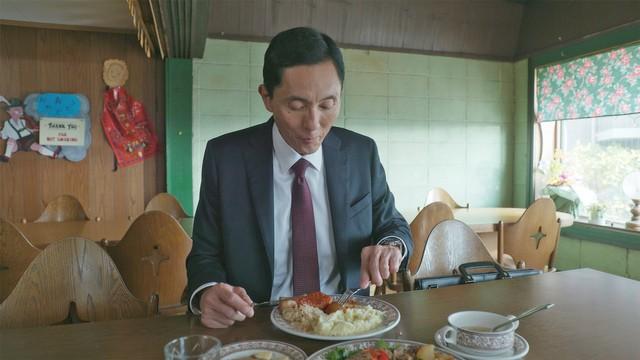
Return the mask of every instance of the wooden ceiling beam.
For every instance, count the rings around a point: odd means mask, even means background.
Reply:
[[[176,58],[202,58],[208,30],[208,23],[211,4],[211,0],[127,0],[135,28],[136,27],[139,41],[147,56],[151,58],[156,48],[160,54],[161,58],[169,57]]]
[[[173,58],[200,58],[203,56],[208,30],[208,26],[211,4],[211,0],[148,0],[157,4],[159,16],[155,16],[161,24],[166,51],[167,56]]]
[[[150,29],[153,29],[149,25],[145,20],[145,16],[140,4],[139,0],[127,0],[129,11],[132,17],[133,24],[136,29],[139,42],[145,53],[148,58],[151,58],[154,52],[154,43],[150,34]]]

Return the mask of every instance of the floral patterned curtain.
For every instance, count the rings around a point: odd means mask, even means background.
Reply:
[[[635,113],[640,113],[640,44],[633,45],[573,60],[565,63],[542,67],[536,69],[536,115],[538,121],[550,121],[626,114]]]

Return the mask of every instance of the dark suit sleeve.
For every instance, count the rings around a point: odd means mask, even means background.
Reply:
[[[407,255],[404,259],[401,268],[405,269],[413,249],[413,244],[409,227],[407,222],[395,207],[395,202],[394,197],[387,184],[385,172],[379,158],[377,147],[373,142],[372,149],[371,163],[372,185],[372,197],[373,235],[372,240],[375,245],[382,239],[388,236],[395,236],[403,240],[407,248]]]
[[[218,190],[217,165],[214,152],[214,147],[209,143],[205,152],[202,170],[202,177],[199,201],[195,215],[192,239],[193,243],[191,251],[186,260],[188,280],[189,295],[203,284],[211,282],[226,282],[226,274],[223,257],[223,243],[220,228],[220,198]]]

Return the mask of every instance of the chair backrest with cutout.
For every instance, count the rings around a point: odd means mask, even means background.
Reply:
[[[124,280],[131,292],[138,298],[145,299],[155,293],[159,294],[159,304],[161,309],[180,305],[182,295],[187,283],[186,266],[186,258],[191,249],[192,241],[176,219],[161,211],[148,211],[139,216],[132,224],[123,238],[114,246],[107,246],[106,249],[113,259],[121,273]]]
[[[416,274],[421,264],[424,260],[424,250],[430,233],[437,224],[445,220],[449,220],[454,218],[452,210],[447,204],[438,201],[429,204],[422,209],[411,223],[410,226],[413,243],[413,252],[408,263],[408,268],[411,274]]]
[[[70,318],[80,322],[110,320],[150,316],[156,312],[157,303],[149,298],[149,302],[135,298],[126,287],[115,265],[107,253],[97,244],[90,240],[79,238],[68,238],[55,242],[44,249],[33,261],[24,273],[15,288],[0,306],[0,328],[43,326],[68,322]]]
[[[504,253],[510,255],[516,264],[522,262],[528,268],[534,268],[542,270],[552,269],[560,232],[560,223],[556,216],[556,210],[554,202],[550,199],[546,198],[541,198],[533,202],[525,211],[518,221],[512,224],[504,224],[503,234],[504,242]]]
[[[459,205],[447,191],[442,188],[436,187],[429,191],[427,198],[426,205],[435,202],[442,202],[448,205],[453,209],[460,208],[468,208],[469,204],[464,205],[466,206]]]
[[[4,301],[15,287],[24,272],[40,252],[40,250],[31,244],[15,226],[10,222],[4,219],[0,218],[0,302]]]
[[[152,198],[146,206],[145,211],[151,211],[156,210],[165,212],[169,214],[173,217],[177,219],[188,217],[188,216],[179,202],[175,197],[168,193],[159,193]]]
[[[87,220],[89,219],[79,200],[70,195],[61,195],[48,203],[43,212],[35,222],[59,222],[79,220]]]
[[[414,278],[420,278],[451,275],[458,266],[465,263],[479,261],[494,261],[491,255],[480,238],[469,226],[458,220],[444,220],[435,226],[429,235],[424,251],[423,260]]]

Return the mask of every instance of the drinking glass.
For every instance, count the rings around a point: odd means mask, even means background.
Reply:
[[[218,360],[219,358],[221,343],[217,338],[206,335],[190,335],[174,339],[165,345],[164,350],[164,356],[165,360]]]

